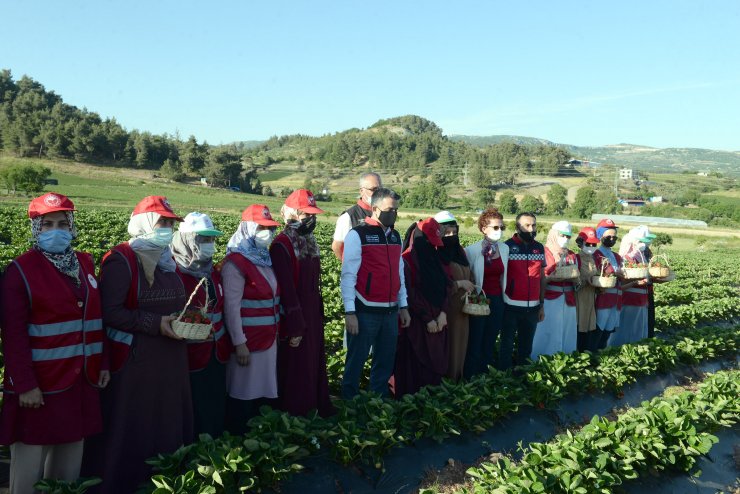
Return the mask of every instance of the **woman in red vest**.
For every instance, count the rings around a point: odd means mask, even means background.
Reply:
[[[266,205],[256,204],[248,207],[243,211],[240,224],[227,245],[227,254],[221,271],[224,290],[224,320],[235,350],[227,364],[226,375],[227,398],[226,429],[237,435],[246,432],[248,420],[257,413],[260,400],[277,398],[277,378],[276,371],[277,349],[277,335],[280,318],[280,295],[272,264],[269,249],[277,224]]]
[[[102,423],[98,389],[106,386],[110,377],[106,361],[103,357],[106,340],[102,325],[100,298],[93,260],[89,254],[74,251],[70,243],[76,236],[73,202],[61,194],[48,193],[31,201],[28,212],[34,241],[32,248],[14,260],[8,267],[2,282],[2,338],[5,361],[2,411],[0,415],[0,444],[9,445],[11,453],[10,493],[31,493],[36,482],[43,478],[75,481],[79,476],[85,438],[101,431]]]
[[[280,288],[281,304],[283,309],[278,350],[278,402],[279,408],[293,415],[306,415],[315,408],[322,417],[330,415],[333,411],[329,396],[324,337],[323,303],[320,286],[321,265],[318,246],[313,233],[316,223],[316,215],[324,212],[317,206],[313,194],[307,189],[298,189],[288,196],[281,210],[282,215],[286,222],[286,228],[278,235],[270,248],[273,268]]]
[[[85,453],[84,474],[103,477],[102,492],[129,494],[151,477],[151,469],[144,461],[160,453],[170,453],[192,440],[193,415],[188,374],[187,343],[174,333],[171,322],[186,303],[186,293],[170,251],[174,222],[182,220],[172,209],[164,196],[147,196],[136,205],[128,224],[130,240],[116,246],[104,256],[101,269],[101,286],[103,318],[110,341],[112,378],[109,388],[102,394],[104,433],[93,440]]]
[[[546,262],[545,275],[547,280],[544,299],[544,306],[545,318],[539,322],[534,336],[531,356],[534,360],[540,355],[552,355],[559,352],[570,353],[577,349],[577,319],[575,289],[577,277],[570,281],[561,281],[551,279],[558,266],[574,265],[580,270],[580,260],[576,254],[567,247],[572,236],[572,226],[566,221],[558,221],[552,227],[548,235],[545,246],[545,256]]]
[[[214,437],[220,436],[224,429],[226,389],[225,382],[225,364],[233,350],[230,339],[223,325],[222,316],[224,296],[220,273],[213,265],[213,256],[215,252],[215,238],[223,233],[214,227],[211,217],[203,213],[193,212],[186,216],[174,235],[171,248],[177,266],[177,270],[188,294],[192,294],[198,284],[205,279],[196,292],[189,307],[193,311],[202,312],[202,308],[213,326],[213,333],[206,340],[187,340],[188,356],[194,417],[194,431],[196,436],[202,433],[207,433]]]

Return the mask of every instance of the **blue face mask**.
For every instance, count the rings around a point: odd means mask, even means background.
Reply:
[[[171,242],[173,238],[173,228],[169,227],[159,227],[161,228],[156,228],[149,234],[144,237],[151,242],[160,247],[167,247]]]
[[[68,230],[53,229],[55,230],[48,230],[40,233],[37,242],[39,247],[46,252],[58,254],[64,252],[71,245],[72,235]]]

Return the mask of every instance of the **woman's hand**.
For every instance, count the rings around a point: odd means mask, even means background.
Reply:
[[[289,343],[290,347],[298,347],[300,344],[302,340],[302,337],[300,336],[296,337],[293,337],[289,338]]]
[[[428,333],[435,333],[439,331],[437,322],[436,320],[432,320],[427,323],[427,324],[426,328]]]
[[[106,370],[102,370],[100,373],[98,382],[97,384],[99,388],[105,388],[110,381],[110,371]]]
[[[436,320],[438,329],[438,331],[442,331],[447,325],[447,322],[446,313],[441,311]]]
[[[475,288],[475,284],[468,280],[459,280],[457,281],[456,282],[456,287],[463,290],[467,293],[471,293]]]
[[[249,366],[251,359],[251,355],[245,343],[235,346],[236,359],[237,363],[241,366]]]
[[[171,322],[178,318],[174,316],[162,316],[160,323],[160,335],[171,338],[177,340],[182,340],[183,338],[177,335],[174,331],[171,326]]]
[[[39,408],[44,405],[43,395],[40,389],[37,387],[27,392],[19,394],[19,403],[20,407],[29,408]]]

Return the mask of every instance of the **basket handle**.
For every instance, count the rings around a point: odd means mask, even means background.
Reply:
[[[470,293],[466,292],[464,298],[466,304],[469,303],[469,294]],[[481,285],[480,293],[487,297],[487,295],[486,294]],[[477,286],[476,287],[477,289]]]
[[[179,321],[181,320],[187,310],[187,308],[196,294],[201,285],[208,279],[204,276],[198,283],[190,295],[183,309],[178,316],[177,319]],[[208,295],[208,291],[206,288],[205,292],[206,296],[205,307],[208,307],[209,299]]]
[[[649,266],[652,266],[657,260],[662,259],[665,263],[666,267],[670,267],[670,266],[667,255],[665,254],[659,254],[652,257],[649,263]]]

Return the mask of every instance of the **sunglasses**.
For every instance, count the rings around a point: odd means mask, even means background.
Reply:
[[[505,231],[506,227],[504,226],[492,225],[488,225],[484,228],[490,228],[494,230],[495,231],[500,231],[498,230]]]

